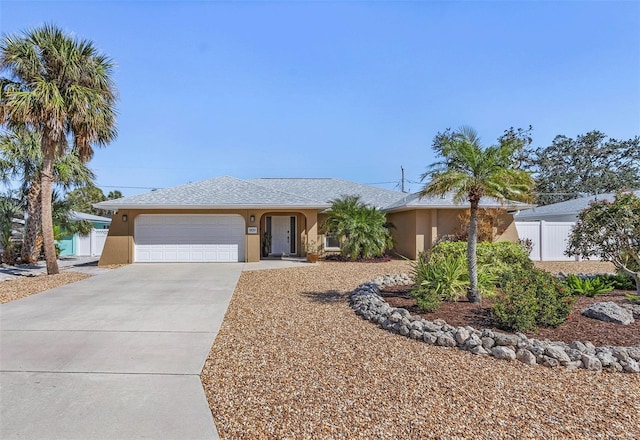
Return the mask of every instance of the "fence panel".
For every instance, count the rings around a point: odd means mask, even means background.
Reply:
[[[533,250],[531,254],[531,259],[537,261],[575,261],[576,257],[569,257],[564,254],[567,247],[568,241],[574,222],[553,222],[538,221],[534,222],[516,222],[516,228],[521,239],[530,239],[533,243]]]
[[[100,256],[103,250],[108,234],[108,229],[93,229],[92,234],[94,238],[92,249],[92,256]]]
[[[84,236],[82,235],[76,234],[76,239],[77,247],[75,251],[75,255],[80,256],[91,256],[91,237],[88,235]]]

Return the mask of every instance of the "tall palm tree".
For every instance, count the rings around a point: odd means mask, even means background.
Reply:
[[[479,204],[482,197],[492,197],[504,202],[508,200],[526,202],[532,200],[533,180],[529,173],[515,167],[515,157],[522,145],[518,138],[503,136],[497,146],[483,147],[475,130],[465,125],[454,132],[439,133],[434,140],[434,149],[443,159],[431,165],[428,171],[421,175],[421,180],[430,179],[420,192],[420,196],[443,195],[453,190],[455,202],[469,201],[470,205],[470,215],[467,251],[467,260],[470,284],[467,296],[470,302],[480,303],[482,298],[478,287],[477,256],[476,252],[478,215]]]
[[[20,180],[21,184],[20,191],[27,213],[27,221],[21,253],[22,262],[32,263],[36,261],[40,252],[39,239],[41,235],[41,174],[43,163],[43,157],[41,145],[41,136],[32,130],[22,129],[6,132],[0,136],[0,181]],[[57,157],[54,166],[54,182],[65,190],[78,186],[91,184],[95,178],[95,174],[86,165],[73,150],[63,156]]]
[[[21,34],[5,36],[0,43],[0,69],[9,76],[1,81],[0,98],[0,122],[12,128],[28,127],[40,133],[43,162],[41,174],[41,200],[42,230],[48,275],[59,273],[54,243],[52,215],[52,195],[55,159],[73,150],[82,161],[87,162],[93,155],[93,145],[104,146],[116,137],[115,110],[116,90],[111,77],[113,68],[112,60],[98,52],[91,41],[74,39],[64,34],[62,30],[52,25],[46,25]],[[69,140],[73,140],[73,146],[69,147]]]

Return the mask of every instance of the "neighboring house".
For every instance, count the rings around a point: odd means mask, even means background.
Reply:
[[[514,215],[519,236],[523,239],[530,240],[532,246],[531,259],[538,261],[568,261],[577,260],[577,257],[567,256],[565,253],[572,230],[576,223],[579,212],[589,207],[591,203],[597,200],[613,200],[616,193],[608,193],[592,196],[579,198],[557,203],[524,210]],[[640,196],[640,190],[635,190],[635,194]]]
[[[437,197],[425,198],[338,179],[306,178],[263,178],[243,180],[231,177],[218,177],[208,180],[97,203],[94,207],[115,212],[100,264],[123,264],[136,262],[229,261],[254,262],[269,256],[304,256],[305,243],[313,241],[323,243],[326,249],[337,249],[338,243],[335,237],[326,236],[320,228],[333,199],[346,195],[359,195],[363,202],[387,212],[387,219],[396,226],[392,230],[395,242],[394,251],[413,260],[422,251],[428,249],[438,237],[456,232],[459,226],[458,216],[467,209],[466,204],[454,204],[450,197]],[[503,231],[498,240],[517,240],[517,233],[511,214],[504,214]],[[497,200],[483,200],[480,207],[489,208],[502,207]],[[512,210],[527,208],[531,205],[511,204],[506,207]]]
[[[84,236],[77,234],[70,236],[66,236],[56,242],[60,250],[60,256],[97,256],[101,255],[111,222],[110,218],[72,211],[69,217],[70,221],[88,221],[92,224],[93,228],[89,235]]]
[[[576,222],[578,213],[584,209],[588,208],[591,203],[597,200],[608,200],[612,201],[616,193],[606,193],[604,194],[594,195],[586,197],[578,198],[557,203],[533,208],[521,211],[514,215],[515,220],[519,222],[543,221],[552,222]],[[633,193],[640,197],[640,190],[637,190]]]

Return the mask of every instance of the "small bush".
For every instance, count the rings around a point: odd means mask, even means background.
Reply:
[[[635,282],[631,276],[625,273],[618,274],[605,274],[597,276],[605,283],[610,284],[614,289],[623,290],[635,290],[636,288]]]
[[[534,330],[537,326],[552,327],[558,326],[567,320],[572,305],[575,299],[565,284],[548,273],[537,269],[506,272],[501,281],[501,293],[496,299],[492,308],[492,314],[498,325],[508,330],[523,331],[521,332]]]
[[[522,246],[517,243],[509,242],[500,242],[494,243],[482,242],[477,244],[477,255],[478,267],[488,266],[493,274],[500,278],[505,272],[510,271],[524,269],[533,269],[533,264],[526,250]],[[467,242],[442,242],[431,249],[430,254],[434,258],[440,255],[459,255],[466,259],[467,246]]]
[[[612,291],[613,289],[613,285],[609,284],[600,277],[588,278],[581,278],[571,273],[565,280],[568,287],[572,292],[574,294],[590,297],[594,297],[600,294]]]
[[[423,272],[423,276],[420,282],[417,286],[419,291],[427,290],[432,291],[444,300],[451,301],[457,301],[464,295],[469,284],[464,259],[457,255],[449,255],[444,257],[430,258],[427,263],[427,269]]]
[[[412,273],[415,287],[412,291],[418,305],[424,311],[435,311],[442,301],[458,301],[466,292],[470,285],[466,263],[466,258],[458,254],[445,255],[440,253],[435,255],[421,254],[412,269]],[[480,266],[478,273],[478,285],[483,294],[491,295],[494,291],[497,280],[496,276],[487,266]]]

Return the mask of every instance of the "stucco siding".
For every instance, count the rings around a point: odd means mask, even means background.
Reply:
[[[99,262],[101,266],[113,264],[129,264],[134,262],[134,233],[136,217],[142,214],[237,214],[244,218],[246,227],[256,227],[258,230],[256,234],[249,234],[245,230],[245,261],[250,262],[260,261],[261,255],[262,235],[264,231],[264,215],[297,215],[298,232],[296,236],[298,243],[298,254],[304,255],[304,245],[308,236],[310,240],[317,240],[317,212],[313,210],[303,210],[299,212],[288,210],[261,210],[253,209],[231,210],[207,210],[187,209],[181,210],[161,209],[159,210],[119,210],[113,217],[108,236]],[[123,216],[127,217],[127,222],[123,221]],[[252,223],[250,220],[252,215],[255,219]]]
[[[416,253],[416,211],[412,210],[388,214],[387,218],[394,226],[391,231],[394,242],[394,250],[397,254],[414,260]]]

